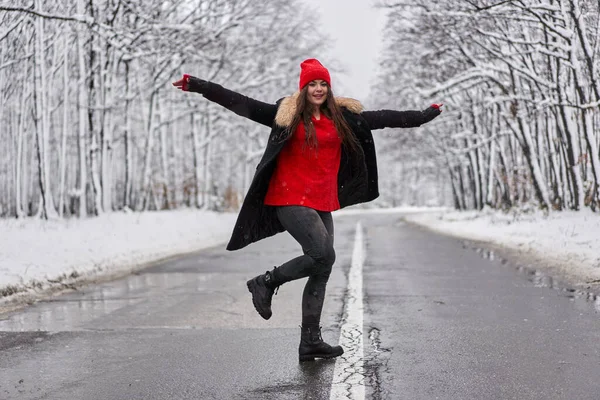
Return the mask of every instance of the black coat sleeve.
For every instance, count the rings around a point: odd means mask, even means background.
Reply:
[[[261,102],[225,88],[223,86],[194,77],[190,77],[188,84],[188,91],[196,92],[202,94],[205,98],[222,106],[230,110],[239,115],[261,124],[271,127],[273,124],[277,110],[277,105]]]
[[[374,111],[364,111],[361,114],[367,122],[371,130],[387,128],[404,128],[417,127],[432,120],[442,112],[434,107],[430,107],[422,111],[409,110],[409,111],[382,110]]]

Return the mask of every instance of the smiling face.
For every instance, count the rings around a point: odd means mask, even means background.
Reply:
[[[327,82],[323,80],[314,80],[309,82],[307,86],[307,98],[308,102],[314,106],[319,107],[326,101],[327,95],[329,88]]]

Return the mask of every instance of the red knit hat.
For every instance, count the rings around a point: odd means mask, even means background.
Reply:
[[[300,75],[299,88],[302,89],[305,85],[314,80],[320,79],[326,81],[329,86],[331,86],[331,81],[329,71],[316,59],[312,58],[306,60],[301,63],[301,71]]]

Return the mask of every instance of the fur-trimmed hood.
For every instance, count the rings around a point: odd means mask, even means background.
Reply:
[[[292,95],[283,99],[280,104],[276,114],[275,121],[276,124],[281,127],[286,127],[290,126],[293,120],[296,110],[297,99],[301,92],[298,91]],[[357,100],[345,97],[335,97],[335,101],[339,106],[347,109],[353,113],[360,114],[364,109],[361,103]]]

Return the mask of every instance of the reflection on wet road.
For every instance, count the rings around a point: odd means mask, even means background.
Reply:
[[[160,399],[183,398],[206,399],[328,399],[335,360],[299,365],[297,351],[300,338],[300,302],[304,281],[293,282],[281,287],[273,305],[274,317],[265,322],[254,310],[245,282],[251,277],[298,255],[300,247],[285,234],[258,243],[238,252],[227,252],[220,247],[160,264],[123,279],[81,289],[77,292],[51,298],[20,311],[0,316],[0,399]],[[330,281],[322,322],[324,339],[334,342],[339,338],[338,322],[343,307],[346,271],[349,266],[349,256],[340,254]],[[338,226],[337,247],[341,253],[351,253],[353,226]]]
[[[274,317],[264,322],[253,309],[244,281],[298,254],[300,248],[284,233],[237,252],[227,252],[220,247],[157,265],[126,278],[55,297],[22,310],[0,316],[0,399],[330,399],[336,361],[297,362],[302,282],[286,283],[274,298]],[[357,220],[362,222],[366,255],[362,271],[364,317],[362,373],[366,399],[598,399],[600,370],[598,300],[593,294],[575,292],[537,271],[506,263],[500,256],[455,239],[439,236],[402,223],[399,215],[369,214],[336,218],[337,261],[328,287],[323,323],[325,340],[337,342],[348,292],[347,287]]]
[[[594,297],[587,295],[568,298],[574,293],[538,271],[523,267],[517,267],[499,256],[458,240],[434,235],[427,231],[384,218],[372,218],[365,223],[368,240],[368,257],[365,268],[365,328],[375,328],[372,358],[367,362],[374,398],[451,399],[597,399],[600,392],[600,347],[600,320]]]

